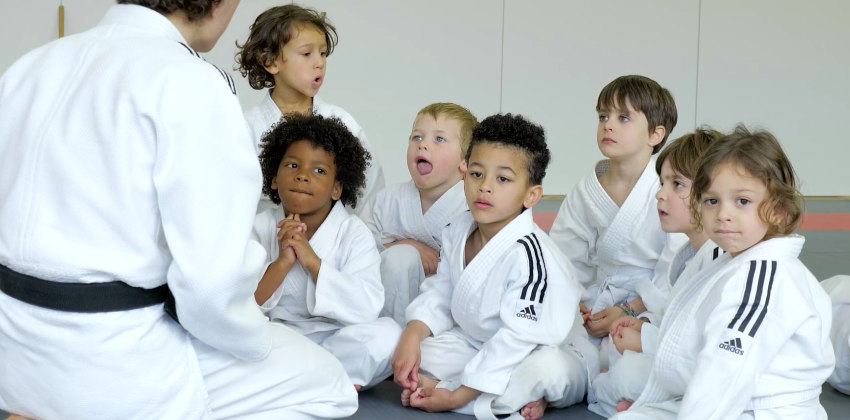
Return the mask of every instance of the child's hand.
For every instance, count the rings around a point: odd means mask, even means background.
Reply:
[[[623,316],[613,322],[609,330],[609,334],[612,336],[618,333],[621,328],[629,328],[634,330],[640,332],[643,324],[646,321],[643,321],[631,316]]]
[[[286,239],[291,237],[297,233],[306,231],[306,225],[295,219],[295,215],[291,215],[275,224],[279,229],[277,235],[279,250],[278,261],[284,264],[288,267],[292,266],[296,260],[296,256],[294,250],[286,244]]]
[[[293,214],[291,220],[287,220],[288,218],[281,222],[283,226],[293,226],[294,228],[287,231],[283,236],[281,244],[281,249],[288,247],[292,249],[298,261],[311,275],[314,281],[317,281],[319,269],[321,264],[321,259],[315,254],[306,237],[306,225],[300,222],[299,214]]]
[[[612,334],[611,337],[617,351],[622,354],[626,350],[631,350],[637,352],[642,352],[641,339],[641,333],[631,328],[620,328],[616,334]]]
[[[586,325],[589,321],[591,317],[592,314],[590,309],[583,304],[580,303],[580,304],[579,308],[581,313],[583,324]]]
[[[395,351],[392,363],[394,378],[394,382],[402,387],[411,391],[416,391],[419,384],[419,379],[418,372],[421,359],[420,346],[420,342],[417,337],[410,334],[403,334]]]
[[[600,338],[604,337],[609,334],[609,329],[614,321],[625,315],[625,313],[618,306],[610,306],[590,316],[590,322],[586,322],[585,326],[588,331],[588,333],[595,337]]]

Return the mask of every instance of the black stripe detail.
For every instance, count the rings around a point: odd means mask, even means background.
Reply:
[[[742,348],[741,342],[740,338],[736,338],[735,340],[735,344],[738,348]]]
[[[536,243],[536,249],[539,253],[538,267],[540,270],[540,266],[542,263],[542,282],[543,286],[540,292],[538,302],[542,304],[548,285],[548,272],[542,250],[542,248],[536,235],[533,232],[531,235],[535,245]]]
[[[186,44],[181,42],[177,42],[181,45],[185,48],[186,48],[189,53],[196,57],[200,58],[200,57],[199,53],[198,53]]]
[[[752,286],[752,282],[756,265],[756,261],[751,261],[750,266],[745,293],[741,304],[736,314],[733,319],[730,323],[727,328],[734,329],[734,326],[742,315],[747,304],[749,300],[749,296],[751,291]]]
[[[713,251],[713,258],[711,259],[716,259],[719,257],[720,253],[720,249],[719,247],[715,247]]]
[[[540,286],[543,281],[543,272],[541,266],[541,261],[542,257],[541,252],[539,249],[539,243],[537,243],[536,239],[529,236],[525,236],[529,239],[533,249],[536,262],[537,274],[535,283],[531,293],[530,300],[534,301],[538,300],[537,297],[537,293]]]
[[[531,285],[533,281],[533,270],[531,250],[529,245],[525,242],[524,238],[517,240],[517,242],[522,244],[526,251],[529,267],[529,276],[528,281],[522,290],[520,298],[522,299],[526,299],[528,289]]]
[[[761,299],[764,288],[764,281],[767,268],[766,265],[766,261],[761,261],[761,264],[757,289],[755,297],[752,304],[750,306],[750,310],[748,314],[741,324],[738,329],[740,332],[744,332],[747,326],[757,311],[761,303]]]
[[[777,261],[771,261],[771,273],[764,305],[760,314],[753,326],[748,335],[753,338],[759,328],[766,315],[770,299],[772,288],[777,266]]]
[[[530,306],[529,307],[531,314],[536,316],[536,311],[535,313],[534,306],[532,305]]]

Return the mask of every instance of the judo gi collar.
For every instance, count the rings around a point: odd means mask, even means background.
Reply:
[[[266,121],[278,121],[284,116],[271,97],[271,90],[268,90],[264,96],[264,98],[260,105],[260,109]],[[319,113],[318,110],[327,104],[317,95],[312,98],[312,107],[311,112],[315,115]]]
[[[104,16],[99,25],[118,25],[135,27],[146,33],[157,34],[180,43],[189,45],[175,25],[161,14],[151,9],[142,6],[126,4],[119,4],[111,7]]]
[[[802,236],[797,234],[792,234],[787,236],[774,238],[761,242],[742,252],[733,259],[739,261],[750,260],[771,260],[794,259],[798,258],[806,239]]]
[[[533,232],[535,226],[532,215],[532,209],[526,209],[504,227],[486,243],[467,267],[467,269],[478,270],[488,270],[495,266],[497,261],[524,236]],[[470,212],[466,212],[464,217],[468,217],[470,225],[467,236],[478,226],[472,217]]]
[[[308,242],[316,254],[321,256],[320,250],[324,247],[333,247],[340,232],[340,226],[349,216],[342,202],[338,200],[333,206],[325,219],[317,229]]]

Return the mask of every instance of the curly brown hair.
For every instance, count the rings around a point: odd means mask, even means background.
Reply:
[[[296,113],[288,115],[263,135],[261,142],[262,151],[259,156],[263,177],[263,185],[262,192],[276,204],[280,204],[281,200],[277,190],[270,186],[289,147],[297,141],[306,140],[323,149],[333,156],[336,178],[342,187],[341,202],[352,209],[356,207],[358,198],[366,184],[366,170],[370,165],[371,155],[348,129],[341,120],[335,117],[326,118],[320,115],[307,115]]]
[[[293,4],[289,4],[271,8],[261,13],[250,27],[250,32],[247,40],[241,46],[237,41],[236,45],[239,50],[235,56],[236,64],[234,68],[247,78],[250,86],[257,90],[275,87],[274,77],[264,68],[269,65],[279,56],[284,45],[290,41],[304,25],[313,25],[324,34],[327,47],[327,56],[330,56],[338,42],[338,38],[335,27],[326,17],[325,13]]]
[[[758,207],[760,219],[769,226],[764,240],[793,233],[799,224],[803,211],[802,197],[798,189],[798,180],[790,162],[777,139],[769,132],[762,130],[749,131],[744,125],[738,125],[733,132],[712,143],[703,156],[692,185],[691,204],[691,214],[698,225],[702,223],[700,208],[702,196],[710,187],[715,169],[724,164],[732,164],[738,166],[752,176],[762,181],[766,187],[767,197]]]
[[[161,14],[166,15],[179,11],[185,11],[188,21],[195,21],[200,20],[209,15],[214,5],[222,0],[118,0],[117,3],[122,4],[130,4],[143,6],[158,12]]]

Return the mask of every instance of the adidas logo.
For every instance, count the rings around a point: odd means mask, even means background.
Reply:
[[[735,339],[727,341],[729,342],[724,342],[720,343],[718,347],[722,349],[727,350],[731,352],[739,355],[743,355],[744,353],[743,349],[742,349],[740,337]]]
[[[536,322],[537,320],[536,312],[535,311],[533,303],[532,305],[527,306],[523,309],[516,313],[516,316],[522,318],[528,319]]]

